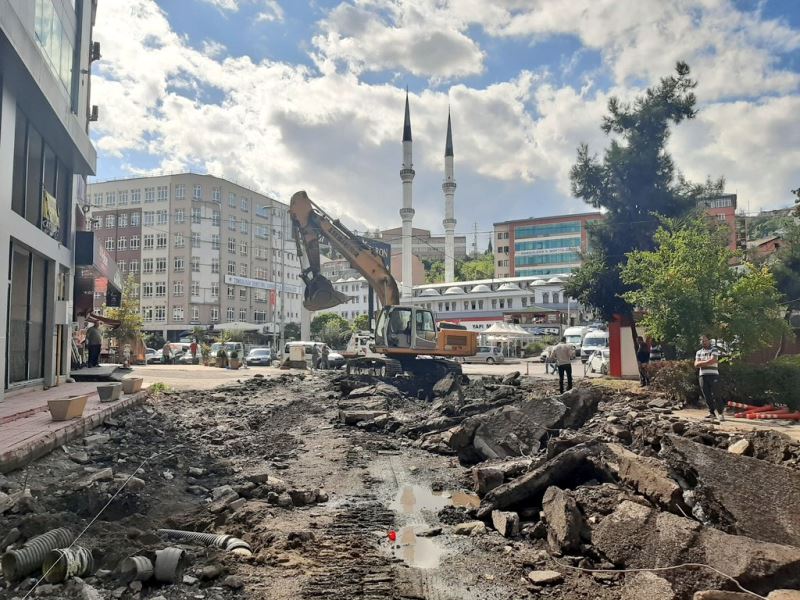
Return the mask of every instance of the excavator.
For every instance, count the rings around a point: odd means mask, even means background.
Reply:
[[[365,373],[389,378],[404,374],[428,383],[437,381],[449,373],[461,374],[461,365],[451,359],[458,357],[473,356],[477,349],[477,334],[466,330],[464,326],[442,322],[437,326],[433,312],[424,308],[400,305],[400,295],[397,283],[385,265],[382,257],[336,219],[330,217],[308,197],[304,190],[292,195],[289,210],[298,251],[303,267],[300,275],[305,284],[304,307],[311,311],[324,310],[348,301],[350,297],[335,290],[330,281],[320,273],[320,238],[323,238],[363,276],[374,291],[382,307],[376,321],[374,355],[347,360],[347,368],[349,373]]]

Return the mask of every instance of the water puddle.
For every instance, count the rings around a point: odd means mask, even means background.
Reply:
[[[404,561],[407,566],[424,569],[432,569],[438,567],[440,559],[445,552],[444,548],[430,538],[416,536],[416,530],[426,529],[426,526],[407,526],[401,528],[397,533],[397,538],[392,547],[393,554]]]
[[[406,484],[401,487],[390,507],[395,512],[408,515],[423,510],[427,510],[437,512],[446,506],[452,506],[468,508],[477,508],[481,501],[476,494],[462,490],[435,492],[428,487],[414,484]]]

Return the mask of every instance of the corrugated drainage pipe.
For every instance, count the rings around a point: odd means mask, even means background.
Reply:
[[[120,580],[127,584],[133,581],[147,581],[153,576],[154,570],[154,566],[149,558],[142,556],[134,556],[123,559],[118,566]]]
[[[252,556],[252,550],[248,543],[231,535],[206,533],[176,530],[166,529],[159,529],[157,533],[176,539],[190,540],[202,542],[207,545],[221,548],[228,552],[241,556],[246,557]]]
[[[70,548],[63,548],[51,550],[46,556],[42,565],[45,581],[49,583],[61,583],[74,576],[84,577],[92,572],[94,567],[94,560],[90,550],[79,546],[74,546]]]
[[[50,551],[57,548],[66,548],[73,542],[74,536],[68,528],[58,528],[28,540],[22,548],[6,552],[1,558],[3,575],[10,581],[16,581],[37,570],[42,564],[45,558]]]

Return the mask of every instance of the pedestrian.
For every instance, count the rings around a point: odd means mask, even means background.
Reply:
[[[321,368],[325,370],[329,369],[329,348],[326,343],[322,348],[321,355]]]
[[[102,334],[99,323],[95,324],[90,323],[86,333],[86,343],[88,351],[88,367],[90,368],[99,366],[99,360],[102,344]]]
[[[660,344],[656,344],[651,346],[649,358],[650,362],[658,362],[663,360],[663,353],[662,348]]]
[[[566,343],[566,337],[561,337],[560,343],[554,346],[550,353],[549,359],[556,364],[559,376],[559,385],[560,393],[564,393],[564,380],[565,374],[567,379],[567,390],[572,390],[572,367],[571,363],[573,356],[573,349],[571,345]]]
[[[716,393],[716,387],[718,382],[719,376],[718,366],[720,353],[716,348],[712,347],[710,339],[708,335],[702,335],[701,342],[702,347],[697,351],[694,366],[699,369],[699,380],[701,393],[707,405],[710,413],[704,419],[711,420],[719,419],[721,421],[725,420],[723,411],[724,407],[723,403]]]
[[[172,364],[172,355],[171,344],[167,341],[162,348],[162,364]]]
[[[320,356],[320,352],[317,344],[314,344],[312,348],[312,370],[315,370],[319,368]]]
[[[638,336],[637,341],[637,348],[636,355],[640,377],[640,385],[643,387],[649,385],[650,380],[647,368],[650,361],[650,349],[642,336]]]
[[[192,358],[193,365],[196,361],[196,359],[198,347],[197,340],[195,339],[194,338],[190,345],[190,351]]]

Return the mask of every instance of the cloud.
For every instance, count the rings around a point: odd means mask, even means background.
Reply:
[[[264,6],[262,10],[257,14],[256,19],[257,22],[263,21],[266,22],[282,22],[284,19],[284,12],[277,0],[262,0]]]
[[[282,8],[277,0],[201,0],[214,6],[222,11],[227,11],[233,13],[240,11],[241,6],[246,4],[255,6],[259,11],[254,19],[258,22],[262,21],[269,22],[273,21],[282,22],[284,17],[284,13]]]

